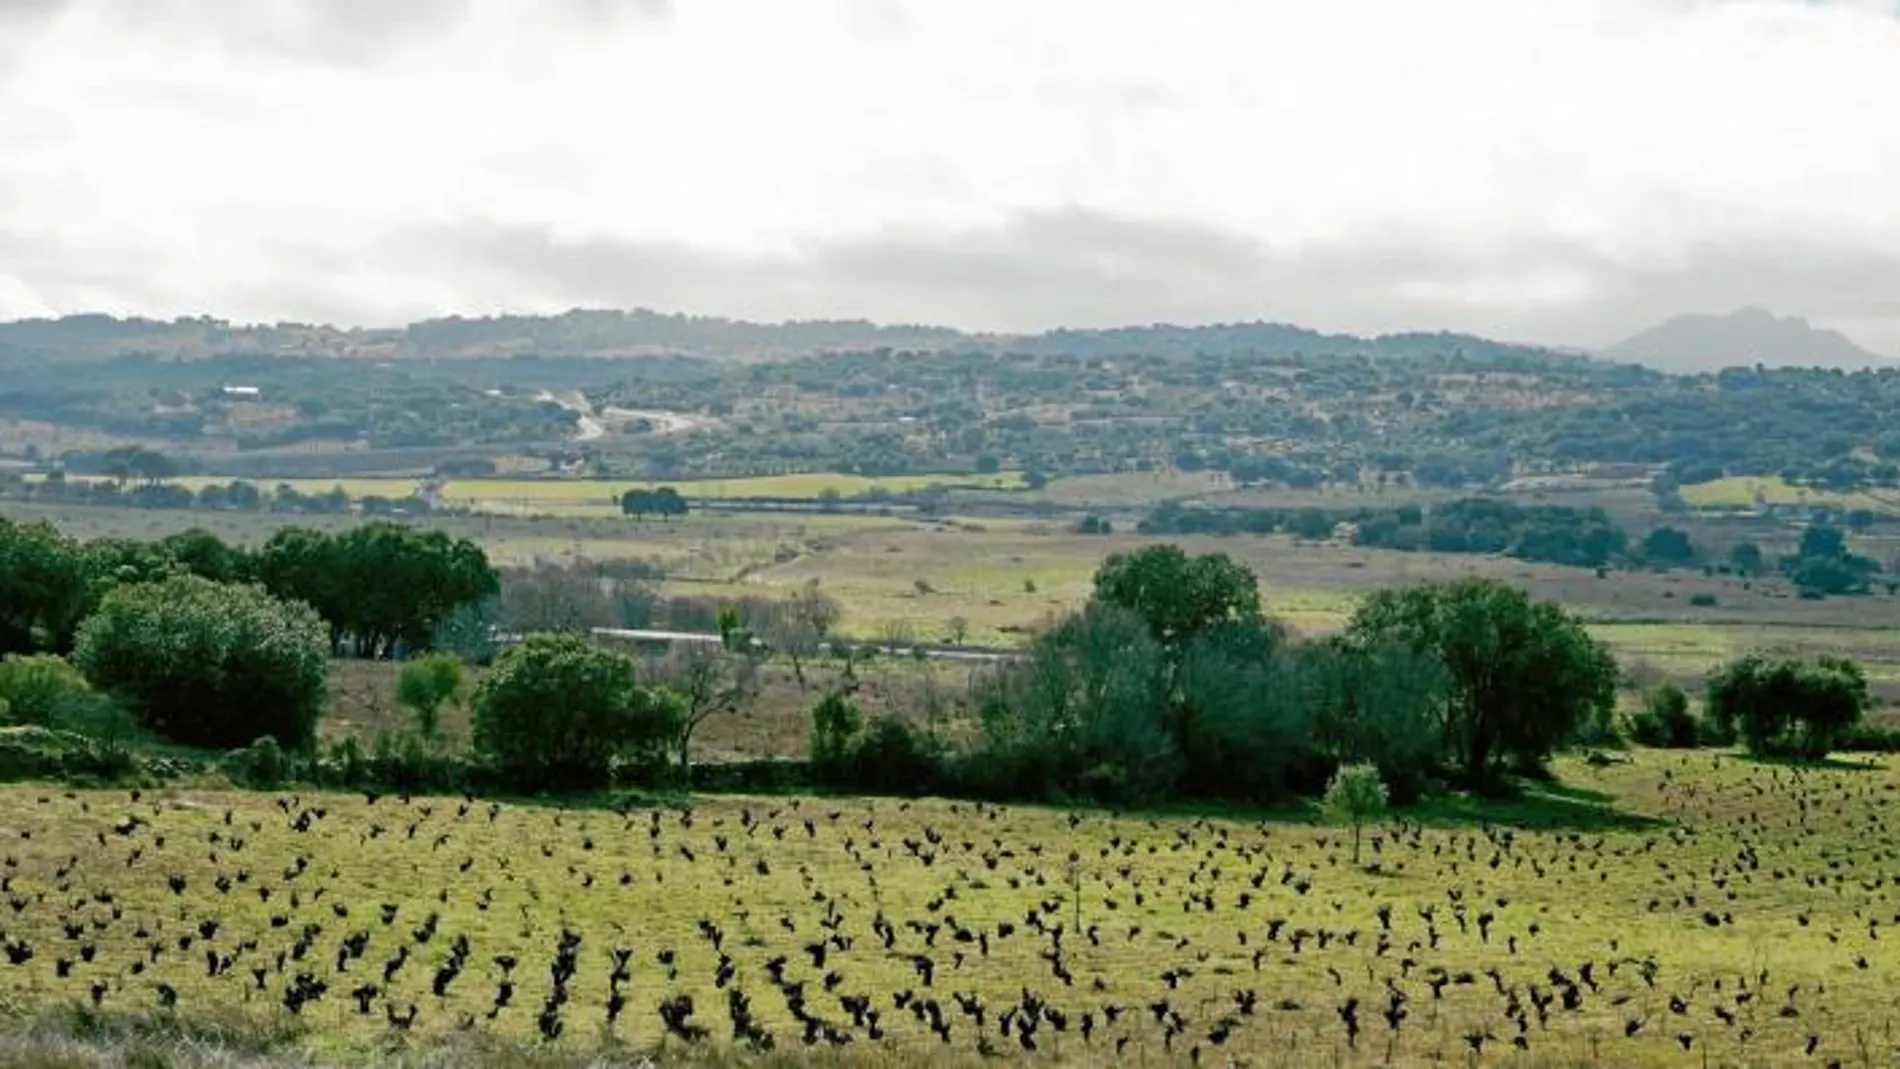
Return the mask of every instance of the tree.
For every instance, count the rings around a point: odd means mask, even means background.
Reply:
[[[1509,758],[1521,765],[1539,764],[1581,724],[1613,707],[1617,666],[1606,650],[1588,634],[1580,620],[1553,603],[1535,602],[1521,590],[1490,579],[1472,578],[1373,593],[1353,615],[1346,633],[1363,647],[1393,642],[1436,657],[1445,667],[1450,682],[1442,716],[1443,748],[1475,783],[1491,779],[1498,758]]]
[[[518,788],[593,788],[609,783],[617,764],[626,759],[657,763],[676,734],[672,704],[657,699],[637,685],[635,664],[627,657],[594,647],[583,637],[570,634],[539,634],[503,651],[473,695],[475,749]]]
[[[676,753],[681,785],[691,785],[690,747],[694,733],[704,722],[717,715],[735,713],[756,697],[759,687],[756,661],[747,654],[697,643],[677,645],[658,666],[655,680],[678,700],[679,714],[675,722],[672,744]]]
[[[78,544],[42,520],[18,525],[0,516],[0,654],[31,652],[42,649],[61,654],[71,649],[74,631],[93,600],[94,580],[87,557]]]
[[[187,571],[217,582],[243,582],[252,580],[252,570],[249,554],[240,548],[227,545],[213,534],[201,528],[195,527],[167,536],[158,542],[156,548]]]
[[[446,705],[453,705],[464,696],[466,685],[465,672],[460,658],[450,653],[431,653],[404,663],[398,678],[396,697],[397,702],[410,710],[419,733],[425,740],[436,741],[440,732],[440,711]]]
[[[566,566],[521,567],[505,569],[498,576],[500,593],[492,607],[492,622],[505,631],[517,633],[567,631],[586,633],[596,627],[613,627],[620,623],[620,601],[609,592],[609,584],[578,563]]]
[[[1140,616],[1118,605],[1093,601],[1035,640],[1022,659],[1002,664],[981,685],[977,707],[982,730],[981,752],[975,766],[996,779],[988,786],[999,793],[1033,796],[1063,793],[1125,802],[1164,796],[1176,787],[1182,760],[1166,722],[1169,704],[1162,700],[1164,652]]]
[[[1829,753],[1839,732],[1859,722],[1868,704],[1868,687],[1860,666],[1850,659],[1824,656],[1810,663],[1794,658],[1776,659],[1750,654],[1727,663],[1714,672],[1705,684],[1705,708],[1719,730],[1738,733],[1751,753],[1759,755],[1787,753],[1818,761]]]
[[[803,666],[805,662],[819,655],[832,630],[842,616],[842,608],[836,600],[823,593],[814,580],[788,597],[778,610],[767,615],[762,623],[764,640],[770,649],[788,658],[792,664],[795,676],[801,688],[807,686]]]
[[[1688,564],[1695,560],[1697,553],[1687,533],[1674,527],[1662,526],[1651,530],[1644,540],[1641,549],[1643,558],[1650,562],[1667,566]]]
[[[1254,574],[1221,553],[1189,558],[1177,545],[1163,544],[1109,557],[1095,575],[1095,599],[1134,611],[1146,624],[1151,634],[1165,649],[1178,650],[1194,637],[1222,621],[1257,620],[1260,616],[1260,598]]]
[[[1729,562],[1736,571],[1744,576],[1751,577],[1761,574],[1764,567],[1764,554],[1757,544],[1750,542],[1742,542],[1734,545],[1729,552]]]
[[[950,644],[956,646],[962,646],[968,637],[970,625],[968,620],[961,616],[952,616],[946,621],[945,630],[946,637]]]
[[[1363,645],[1336,637],[1295,647],[1284,670],[1311,722],[1308,745],[1316,746],[1322,755],[1341,764],[1369,763],[1375,766],[1394,795],[1401,801],[1414,800],[1423,793],[1429,777],[1438,769],[1442,742],[1442,715],[1451,685],[1443,663],[1434,655],[1396,642]]]
[[[219,584],[194,575],[179,575],[161,581],[118,586],[106,594],[99,608],[80,628],[73,659],[93,685],[119,696],[145,727],[176,741],[199,746],[235,748],[268,734],[288,749],[308,746],[323,708],[328,647],[321,621],[310,607],[278,600],[259,586]]]
[[[258,576],[275,595],[309,603],[330,625],[333,648],[350,640],[363,657],[391,656],[398,641],[416,650],[429,647],[435,631],[456,608],[481,602],[499,593],[498,577],[478,544],[435,530],[420,530],[384,521],[359,526],[334,537],[306,528],[284,528],[272,536],[258,553]]]
[[[651,514],[666,517],[687,515],[689,505],[673,486],[663,486],[656,489],[637,488],[626,491],[619,500],[623,514],[637,519]]]
[[[1361,859],[1361,835],[1364,824],[1383,816],[1388,800],[1387,789],[1376,766],[1367,763],[1342,766],[1333,776],[1324,795],[1323,806],[1330,815],[1351,825],[1353,832],[1353,864],[1358,865]]]

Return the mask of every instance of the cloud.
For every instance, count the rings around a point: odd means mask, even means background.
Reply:
[[[1845,329],[1870,345],[1900,353],[1900,159],[1900,21],[1889,4],[1787,0],[1330,0],[1326,4],[1179,3],[844,0],[794,5],[738,0],[560,0],[528,6],[493,0],[248,0],[212,18],[192,0],[0,0],[0,316],[80,310],[381,322],[440,312],[637,304],[743,316],[863,316],[1003,329],[1175,320],[1276,318],[1341,330],[1460,329],[1559,343],[1603,344],[1669,313],[1760,304]]]

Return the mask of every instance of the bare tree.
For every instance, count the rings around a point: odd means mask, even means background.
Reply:
[[[915,630],[910,621],[901,619],[886,620],[880,627],[879,635],[883,649],[889,653],[895,653],[914,646],[917,640]]]
[[[557,631],[585,631],[591,628],[615,626],[620,622],[615,598],[608,591],[615,583],[590,573],[585,564],[505,569],[501,574],[501,590],[492,621],[504,630],[518,632]]]
[[[794,675],[802,689],[807,683],[804,668],[805,662],[819,655],[842,612],[836,600],[821,592],[814,581],[787,598],[785,602],[760,622],[761,636],[773,651],[787,657],[792,663]]]
[[[736,712],[752,701],[759,689],[758,666],[755,658],[702,643],[677,645],[653,670],[650,678],[676,695],[682,710],[675,740],[682,782],[690,783],[690,744],[696,729],[713,716]]]
[[[961,616],[952,616],[946,623],[946,634],[950,643],[957,646],[963,645],[968,635],[969,629],[969,621]]]

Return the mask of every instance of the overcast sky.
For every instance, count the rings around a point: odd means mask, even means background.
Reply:
[[[1841,329],[1873,348],[1900,355],[1900,3],[1895,0],[917,0],[0,0],[0,318],[82,311],[384,324],[435,314],[634,306],[759,318],[844,316],[998,329],[1267,318],[1355,332],[1446,328],[1556,344],[1603,345],[1668,314],[1760,305]]]

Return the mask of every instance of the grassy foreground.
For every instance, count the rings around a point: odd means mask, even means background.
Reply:
[[[1367,835],[1363,866],[1351,864],[1351,834],[1302,822],[1115,815],[931,801],[719,798],[684,807],[569,810],[475,800],[177,791],[138,794],[18,786],[0,791],[4,900],[0,1003],[50,1049],[91,1050],[45,1022],[88,1006],[107,1019],[240,1022],[234,1036],[277,1057],[347,1058],[487,1043],[476,1061],[504,1064],[531,1046],[553,1062],[606,1050],[729,1057],[737,1031],[801,1059],[950,1063],[1028,1051],[1078,1063],[1417,1064],[1791,1064],[1886,1064],[1896,1052],[1900,844],[1891,813],[1900,773],[1883,762],[1796,771],[1727,755],[1646,753],[1608,769],[1563,763],[1564,783],[1502,808],[1441,802]]]

